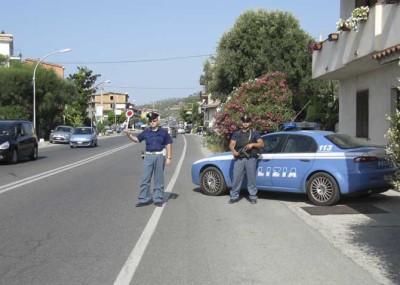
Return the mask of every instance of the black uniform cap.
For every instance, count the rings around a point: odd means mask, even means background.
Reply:
[[[247,115],[245,115],[241,117],[241,121],[244,123],[248,123],[251,122],[251,118]]]
[[[152,121],[158,118],[159,116],[159,114],[155,112],[151,112],[146,115],[150,122],[151,121]]]

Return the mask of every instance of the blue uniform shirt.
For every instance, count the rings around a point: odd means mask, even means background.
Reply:
[[[235,131],[231,137],[231,140],[237,141],[241,135],[246,137],[246,141],[251,142],[257,142],[258,139],[261,138],[260,134],[258,131],[250,129],[249,132],[244,132],[241,130]],[[251,137],[250,134],[250,130],[251,132]],[[249,138],[250,136],[250,140]]]
[[[156,151],[160,151],[164,149],[166,145],[171,144],[172,144],[172,139],[167,130],[159,127],[157,131],[153,131],[149,128],[147,128],[141,133],[137,136],[137,137],[140,142],[144,140],[146,141],[146,151],[152,152]]]

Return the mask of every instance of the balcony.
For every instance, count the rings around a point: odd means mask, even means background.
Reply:
[[[372,58],[372,54],[376,52],[400,44],[400,33],[397,31],[400,26],[400,4],[378,4],[370,9],[368,21],[360,23],[358,32],[352,31],[341,31],[337,41],[324,41],[321,50],[317,50],[313,51],[312,77],[320,79],[333,79],[338,80],[358,75],[381,67],[380,63]]]

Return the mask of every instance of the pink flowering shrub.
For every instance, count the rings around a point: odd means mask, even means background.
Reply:
[[[242,84],[239,88],[234,90],[230,95],[230,97],[224,105],[222,110],[216,114],[216,128],[218,133],[224,135],[227,139],[236,130],[240,128],[241,124],[240,117],[247,113],[252,119],[252,126],[259,131],[263,133],[274,131],[278,129],[279,125],[285,121],[290,120],[293,115],[293,111],[291,107],[292,94],[288,87],[285,74],[280,72],[270,72],[254,80],[250,80]]]

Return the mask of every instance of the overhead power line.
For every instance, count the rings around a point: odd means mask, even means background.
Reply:
[[[130,86],[117,86],[111,85],[108,87],[112,88],[131,89],[151,90],[196,90],[202,88],[200,87],[196,87],[198,88],[192,87],[148,87]]]
[[[127,60],[111,61],[88,61],[68,62],[60,62],[60,64],[66,64],[64,65],[73,64],[112,64],[131,63],[135,63],[152,62],[171,61],[176,60],[180,60],[193,58],[208,57],[215,55],[213,54],[203,54],[199,55],[194,55],[184,56],[170,57],[162,58],[144,59]]]

